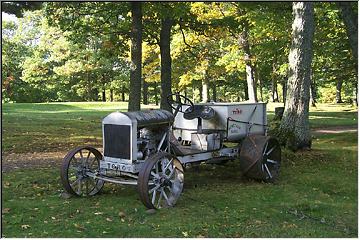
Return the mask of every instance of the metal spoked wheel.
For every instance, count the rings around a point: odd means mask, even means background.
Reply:
[[[87,146],[85,147],[79,147],[72,150],[64,157],[63,162],[61,169],[61,179],[64,189],[69,193],[73,195],[80,196],[91,196],[96,194],[100,191],[104,184],[104,180],[95,179],[88,176],[87,173],[94,173],[99,171],[100,160],[102,159],[102,155],[99,151],[92,147]]]
[[[150,209],[157,209],[165,207],[171,207],[175,205],[183,190],[184,176],[183,168],[179,160],[174,156],[165,152],[161,152],[155,154],[148,159],[147,159],[139,173],[138,184],[138,189],[141,200],[146,207]]]
[[[267,182],[272,182],[276,181],[279,175],[280,168],[281,162],[281,149],[278,141],[274,138],[267,136],[255,136],[250,136],[245,139],[242,144],[240,154],[240,163],[244,173],[248,177],[254,179],[261,180]]]

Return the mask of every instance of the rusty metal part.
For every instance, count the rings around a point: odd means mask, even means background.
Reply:
[[[104,181],[100,179],[95,179],[89,176],[87,173],[96,173],[99,169],[100,161],[102,158],[102,154],[98,150],[94,148],[89,146],[83,147],[78,147],[69,151],[67,155],[64,157],[62,166],[61,167],[61,178],[62,184],[65,190],[70,194],[77,196],[91,196],[97,194],[102,188],[104,184]]]
[[[255,135],[251,135],[253,136],[246,137],[242,143],[240,153],[240,164],[242,168],[244,175],[250,178],[260,180],[267,182],[272,182],[276,180],[278,176],[281,162],[281,149],[278,141],[274,138],[267,136]]]

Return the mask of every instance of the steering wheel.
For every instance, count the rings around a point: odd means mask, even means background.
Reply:
[[[188,106],[190,107],[186,109],[190,109],[191,112],[194,108],[194,105],[192,101],[188,98],[184,96],[177,93],[173,93],[175,94],[169,94],[167,97],[167,102],[171,108],[175,110],[175,111],[178,110],[178,112],[184,113],[185,111],[181,108],[184,106]],[[173,97],[174,95],[176,100],[173,100]],[[174,104],[178,105],[175,107],[172,105]]]

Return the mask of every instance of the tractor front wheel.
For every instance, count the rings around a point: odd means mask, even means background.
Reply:
[[[61,167],[61,179],[64,189],[70,194],[77,196],[91,196],[97,194],[102,188],[104,184],[104,180],[95,179],[87,175],[87,173],[95,173],[99,171],[100,161],[102,159],[102,155],[99,151],[92,147],[88,146],[84,147],[78,147],[68,152],[68,154],[64,157],[62,166]]]
[[[160,152],[153,155],[146,160],[139,173],[138,180],[138,189],[141,201],[149,209],[157,209],[165,207],[171,207],[175,205],[183,190],[184,178],[184,173],[183,168],[179,160],[174,156],[165,152]]]

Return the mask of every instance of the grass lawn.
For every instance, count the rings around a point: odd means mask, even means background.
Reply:
[[[106,184],[101,194],[90,198],[76,198],[64,199],[59,196],[62,191],[58,167],[32,170],[19,170],[7,172],[2,175],[2,234],[6,237],[357,237],[357,175],[357,133],[347,133],[314,135],[313,150],[296,153],[284,151],[280,178],[278,184],[266,184],[248,180],[243,178],[237,161],[222,166],[202,165],[199,172],[194,169],[188,169],[185,174],[185,189],[175,208],[163,209],[151,215],[146,213],[145,208],[140,201],[135,187]],[[53,103],[49,104],[3,104],[3,154],[63,150],[87,143],[101,146],[101,118],[112,111],[127,109],[124,103]],[[357,124],[357,110],[346,106],[320,105],[317,109],[311,109],[311,124],[312,128]],[[276,104],[269,104],[269,119],[273,114],[273,110]]]

